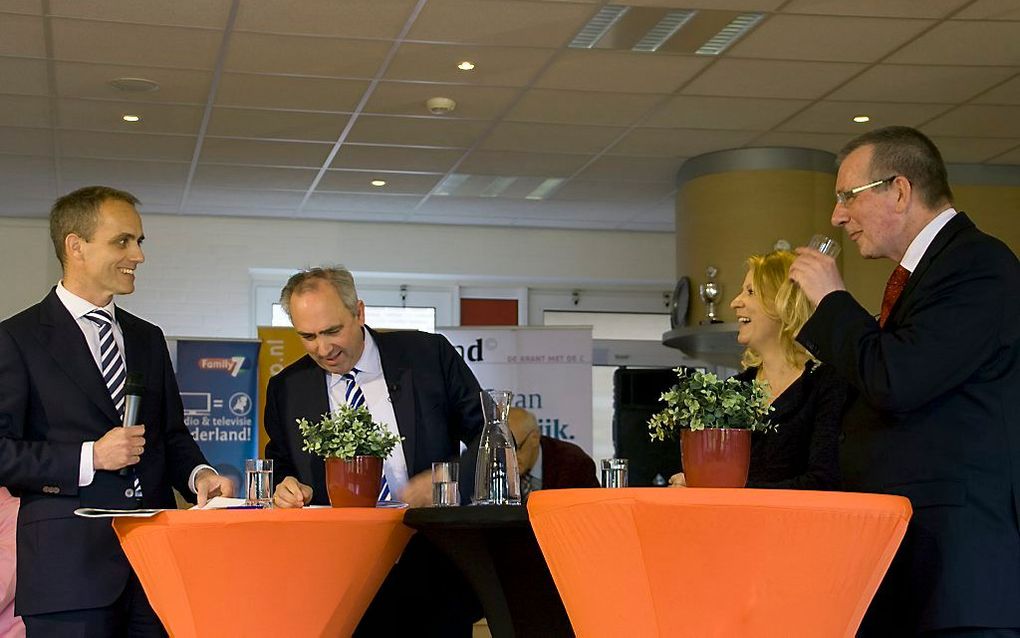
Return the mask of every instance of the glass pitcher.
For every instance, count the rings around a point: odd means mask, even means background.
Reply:
[[[510,390],[484,390],[480,393],[485,424],[480,440],[476,465],[474,489],[472,503],[476,505],[521,505],[520,480],[515,446],[507,424],[507,417],[513,395]]]

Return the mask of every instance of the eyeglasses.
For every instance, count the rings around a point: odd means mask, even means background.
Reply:
[[[899,175],[894,175],[889,177],[843,191],[839,191],[835,195],[838,204],[844,206],[848,205],[850,201],[862,192],[891,182],[896,179]]]

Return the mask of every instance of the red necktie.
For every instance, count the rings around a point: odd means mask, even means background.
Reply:
[[[879,321],[880,327],[884,327],[893,307],[903,291],[911,273],[901,265],[898,265],[891,274],[886,286],[883,297]]]

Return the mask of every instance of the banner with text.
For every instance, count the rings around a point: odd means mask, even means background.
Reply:
[[[306,354],[305,350],[297,333],[290,327],[280,327],[260,326],[257,331],[262,346],[259,353],[259,367],[258,382],[259,394],[258,413],[261,417],[264,413],[266,392],[269,380],[286,367]],[[260,417],[259,442],[258,447],[261,457],[265,456],[265,447],[268,440],[264,425]]]
[[[592,415],[592,375],[591,368],[592,336],[590,327],[500,328],[451,327],[438,329],[462,355],[484,389],[509,389],[515,393],[513,405],[526,409],[535,414],[543,435],[572,442],[591,454],[593,446]]]
[[[241,487],[245,459],[258,457],[256,434],[258,430],[257,363],[260,343],[254,341],[242,340],[199,340],[177,339],[177,378],[184,410],[185,423],[211,465],[222,475],[229,476]]]

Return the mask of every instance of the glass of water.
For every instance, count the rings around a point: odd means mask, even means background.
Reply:
[[[617,458],[610,458],[601,460],[602,476],[602,486],[606,488],[623,488],[628,487],[628,473],[629,465],[627,459]]]
[[[839,255],[841,248],[840,244],[833,239],[823,234],[816,234],[811,237],[808,246],[811,248],[834,259]]]
[[[457,462],[433,462],[432,467],[432,503],[434,507],[450,507],[459,505],[459,466]]]
[[[273,471],[273,461],[268,459],[248,459],[245,464],[246,476],[246,506],[266,508],[272,507]]]

